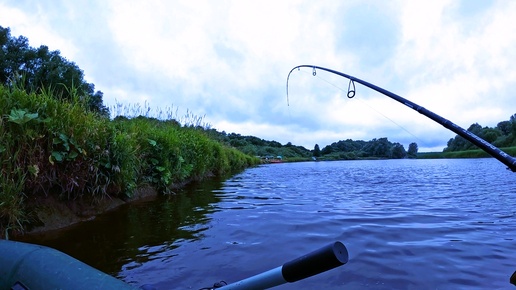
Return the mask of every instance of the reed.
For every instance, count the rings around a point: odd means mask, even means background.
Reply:
[[[186,116],[178,118],[175,107],[154,111],[148,104],[124,106],[118,104],[113,110],[116,116],[113,120],[88,111],[80,96],[74,96],[71,101],[60,100],[52,95],[52,91],[46,90],[39,94],[28,93],[19,88],[0,86],[0,174],[0,228],[5,236],[11,231],[22,231],[30,221],[28,217],[31,209],[26,208],[26,199],[35,196],[45,197],[51,194],[64,201],[82,199],[94,202],[111,197],[130,198],[138,187],[150,185],[165,194],[187,182],[239,170],[259,163],[259,160],[227,146],[210,137],[207,131],[210,127],[203,119],[188,111]]]
[[[142,105],[138,103],[121,103],[117,101],[114,106],[111,107],[111,118],[115,119],[118,117],[123,117],[131,119],[139,117],[152,118],[159,120],[170,121],[174,121],[185,127],[190,127],[201,128],[207,130],[211,128],[211,124],[206,121],[205,115],[199,116],[187,109],[185,114],[181,116],[179,113],[179,108],[172,105],[170,106],[151,107],[149,103],[146,100]]]

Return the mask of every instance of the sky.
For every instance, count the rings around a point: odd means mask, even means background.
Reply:
[[[115,114],[127,114],[147,108],[158,117],[169,116],[186,121],[197,120],[217,130],[302,146],[312,150],[317,143],[321,148],[336,141],[349,139],[366,141],[384,137],[407,146],[414,141],[418,144],[419,152],[442,151],[456,134],[409,108],[364,86],[356,84],[356,97],[347,99],[348,80],[322,71],[313,76],[311,68],[295,70],[290,74],[288,104],[286,90],[287,75],[296,65],[315,65],[340,71],[374,84],[403,97],[467,129],[473,123],[493,127],[516,113],[516,1],[465,0],[459,1],[368,0],[325,1],[286,0],[282,1],[118,0],[0,0],[0,26],[9,27],[13,36],[25,35],[33,48],[45,44],[84,70],[85,80],[104,93],[104,103]]]

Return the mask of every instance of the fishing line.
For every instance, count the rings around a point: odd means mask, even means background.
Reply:
[[[296,68],[298,69],[302,67],[312,68],[313,73],[316,72],[316,69],[326,71],[359,83],[388,97],[396,101],[425,116],[467,140],[497,159],[508,167],[511,171],[516,172],[516,158],[501,150],[487,141],[473,133],[461,127],[447,119],[413,102],[376,85],[355,77],[335,70],[313,65],[300,65],[293,68],[288,74],[286,87],[287,91],[287,101],[288,99],[288,84],[290,75]]]
[[[349,80],[348,89],[346,90],[320,76],[320,74],[317,74],[315,67],[312,70],[312,75],[343,92],[347,92],[347,97],[351,99],[355,97],[356,93],[355,82],[351,79]],[[368,107],[394,124],[412,136],[417,139],[420,144],[424,144],[424,141],[423,141],[415,135],[399,124],[395,122],[395,121],[368,104],[364,101],[359,98],[356,99],[362,103],[362,104]],[[287,89],[287,103],[289,106],[288,93],[288,86]],[[308,73],[305,71],[301,71],[298,67],[298,71],[305,73]]]

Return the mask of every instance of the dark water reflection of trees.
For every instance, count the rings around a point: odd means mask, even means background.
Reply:
[[[222,187],[222,178],[190,185],[178,191],[176,195],[163,196],[150,200],[142,201],[126,205],[98,217],[94,220],[78,224],[66,229],[23,239],[27,242],[49,246],[68,254],[104,272],[115,275],[123,269],[129,269],[147,261],[165,255],[170,255],[171,249],[178,247],[181,243],[202,238],[203,226],[210,220],[209,213],[214,211],[211,205],[221,200],[212,192]]]

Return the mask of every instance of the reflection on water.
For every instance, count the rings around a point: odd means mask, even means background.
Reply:
[[[198,289],[222,280],[234,282],[273,268],[336,240],[342,241],[348,248],[351,260],[344,266],[305,280],[282,286],[282,289],[511,289],[509,278],[516,268],[516,189],[514,185],[516,174],[507,170],[494,159],[474,159],[470,160],[403,160],[288,163],[267,165],[249,169],[225,181],[204,183],[187,189],[175,196],[130,205],[63,232],[34,241],[50,245],[133,284],[151,283],[159,289]]]
[[[193,184],[180,191],[178,195],[164,196],[123,206],[111,212],[98,216],[95,220],[78,224],[66,229],[26,238],[23,240],[56,248],[94,267],[115,276],[121,271],[133,269],[153,260],[166,260],[176,256],[172,251],[182,243],[202,239],[202,233],[208,226],[209,218],[207,214],[216,211],[211,205],[221,200],[211,192],[220,188],[222,184],[222,180],[211,180],[198,184]]]

